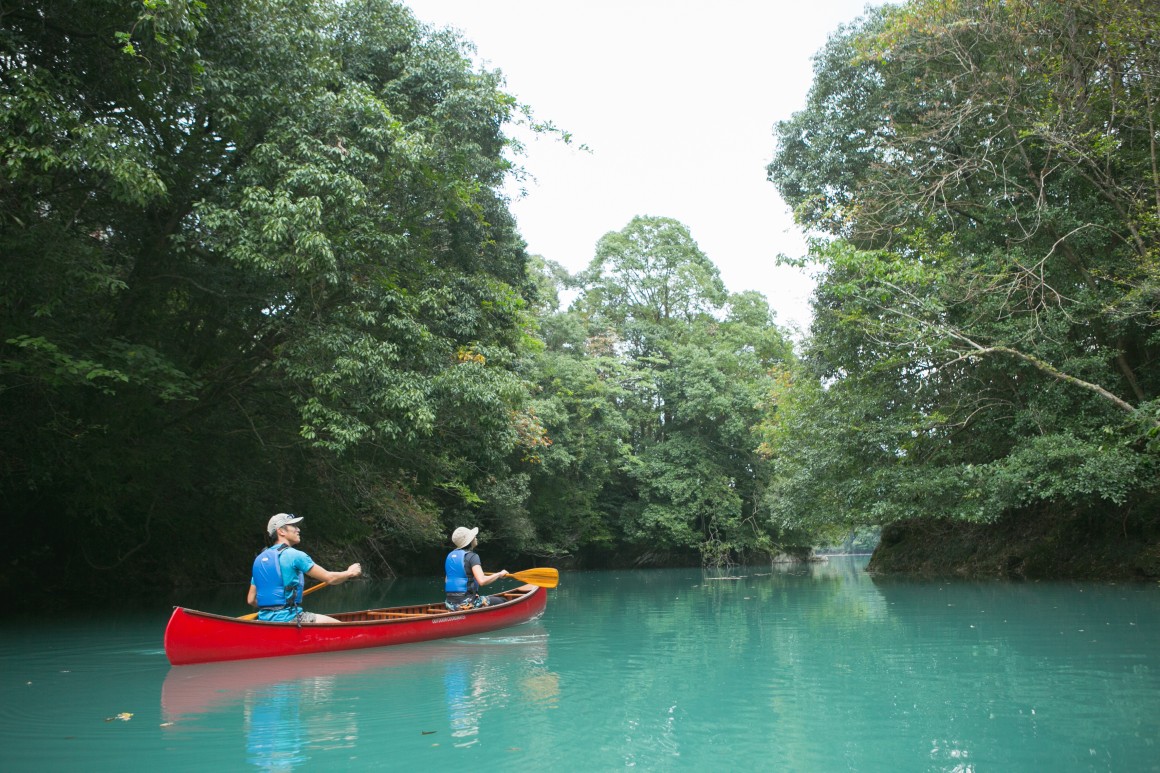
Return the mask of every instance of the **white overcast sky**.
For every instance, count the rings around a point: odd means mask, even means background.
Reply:
[[[700,247],[718,267],[729,291],[756,290],[767,296],[780,324],[808,328],[811,279],[799,270],[775,265],[778,254],[801,257],[806,243],[764,170],[774,154],[773,125],[803,108],[812,79],[812,58],[833,31],[863,15],[867,0],[713,0],[592,0],[568,3],[549,0],[403,0],[420,20],[436,27],[454,27],[477,46],[479,63],[503,71],[509,93],[532,107],[538,120],[548,120],[575,136],[571,147],[547,138],[530,140],[522,163],[533,177],[512,207],[529,252],[557,261],[573,273],[587,266],[601,235],[624,228],[634,215],[670,216],[686,224]]]

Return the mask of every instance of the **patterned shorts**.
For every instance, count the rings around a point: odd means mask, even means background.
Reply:
[[[488,606],[492,603],[491,597],[482,597],[477,595],[473,595],[466,598],[457,604],[445,601],[446,608],[451,611],[463,611]]]

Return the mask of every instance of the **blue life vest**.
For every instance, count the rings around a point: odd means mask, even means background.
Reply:
[[[472,585],[465,566],[465,557],[466,551],[462,549],[455,549],[449,553],[445,561],[445,593],[466,593]]]
[[[257,592],[257,604],[259,609],[282,608],[300,605],[303,593],[304,577],[302,572],[298,571],[293,581],[284,585],[280,564],[279,553],[289,545],[277,544],[262,551],[256,558],[253,565],[253,577]]]

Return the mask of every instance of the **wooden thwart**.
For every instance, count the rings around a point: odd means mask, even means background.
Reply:
[[[428,610],[429,611],[415,613],[401,612],[373,611],[368,611],[366,614],[371,617],[386,618],[399,618],[426,617],[435,614],[447,613],[445,609],[436,611]]]

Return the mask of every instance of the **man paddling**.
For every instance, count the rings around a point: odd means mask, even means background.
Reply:
[[[258,608],[258,619],[264,621],[284,621],[304,623],[331,623],[339,621],[329,616],[304,611],[301,606],[305,575],[333,586],[361,575],[361,564],[355,563],[342,572],[331,572],[316,564],[310,556],[296,548],[301,540],[300,527],[296,525],[304,519],[291,514],[279,513],[269,519],[267,527],[268,534],[274,541],[272,545],[261,552],[254,561],[247,603]]]

